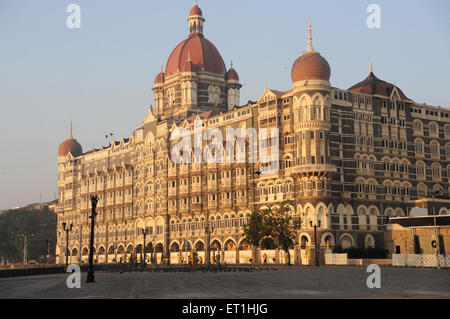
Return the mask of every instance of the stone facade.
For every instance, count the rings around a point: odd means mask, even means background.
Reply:
[[[57,253],[60,262],[64,262],[65,238],[61,223],[73,224],[73,230],[69,235],[69,251],[73,261],[87,259],[89,243],[90,195],[96,194],[100,197],[95,234],[95,254],[98,261],[110,262],[140,251],[143,243],[142,229],[148,229],[146,243],[151,242],[158,253],[158,260],[165,256],[176,263],[178,252],[195,250],[204,255],[208,242],[212,252],[228,262],[247,262],[252,250],[242,242],[242,228],[253,210],[274,205],[285,200],[292,200],[292,209],[303,221],[293,252],[295,263],[311,263],[311,247],[314,240],[314,225],[317,225],[317,241],[323,247],[344,246],[386,247],[384,237],[388,216],[407,216],[415,201],[438,189],[449,195],[450,153],[450,110],[416,103],[406,97],[398,87],[369,76],[369,81],[382,81],[388,89],[364,94],[364,83],[348,90],[332,87],[322,65],[317,65],[320,78],[304,79],[300,74],[289,90],[283,92],[266,89],[257,101],[240,106],[228,104],[229,89],[237,90],[237,102],[241,85],[234,78],[192,69],[172,74],[159,73],[154,89],[155,103],[140,127],[129,138],[114,142],[109,146],[75,155],[70,152],[58,156]],[[249,162],[250,139],[244,142],[246,161],[242,163],[173,163],[170,153],[175,142],[169,138],[179,127],[188,129],[193,139],[196,121],[202,121],[202,131],[216,127],[226,136],[226,128],[274,128],[279,132],[279,170],[270,174],[260,174],[263,164]],[[260,153],[268,149],[271,143],[258,140],[256,147]],[[447,207],[443,204],[436,208],[447,214]],[[309,41],[308,54],[315,54]],[[300,70],[308,62],[300,59]]]

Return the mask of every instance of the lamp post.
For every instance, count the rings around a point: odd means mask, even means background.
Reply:
[[[142,228],[143,240],[143,246],[141,250],[141,263],[142,261],[142,254],[143,256],[143,260],[145,265],[146,255],[145,247],[146,245],[146,236],[148,232],[148,229],[146,228]]]
[[[95,282],[94,276],[93,261],[94,232],[95,218],[97,214],[96,211],[96,207],[99,199],[97,195],[90,195],[92,210],[91,216],[89,217],[91,220],[91,228],[90,241],[89,258],[89,262],[87,278],[87,279],[86,283]]]
[[[205,223],[205,228],[206,238],[205,257],[205,264],[209,266],[210,264],[210,227],[209,214],[209,210],[207,210],[206,218]]]
[[[156,258],[156,247],[152,244],[155,242],[156,238],[156,233],[153,233],[153,230],[150,234],[151,238],[150,246],[151,254],[151,264],[155,264],[157,263]]]
[[[318,246],[317,239],[317,226],[320,227],[321,223],[320,219],[318,222],[318,223],[313,225],[313,223],[314,222],[310,221],[310,226],[313,227],[314,227],[314,238],[315,250],[314,248],[315,256],[315,262],[316,266],[319,266],[319,256],[317,251],[319,245],[319,250],[320,248],[320,243]]]
[[[50,247],[51,237],[50,237],[46,240],[47,244],[47,263],[49,263],[50,259]]]
[[[68,246],[69,232],[71,232],[73,227],[73,224],[67,225],[67,223],[65,222],[62,223],[63,229],[66,233],[66,247],[65,251],[66,259],[66,270],[68,266]]]
[[[436,216],[434,201],[434,197],[435,195],[439,195],[441,192],[441,190],[437,190],[433,192],[431,192],[432,198],[433,211],[434,229],[435,238],[436,242],[435,251],[437,266],[438,271],[440,268],[439,254],[440,252],[440,244],[437,231]]]
[[[23,237],[24,239],[23,257],[23,262],[24,264],[27,263],[28,259],[27,244],[27,235],[22,234],[18,234],[17,237]],[[34,236],[34,234],[29,235],[32,236]]]

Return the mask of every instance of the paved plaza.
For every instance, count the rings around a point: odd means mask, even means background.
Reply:
[[[61,274],[6,278],[0,279],[0,298],[164,298],[191,299],[200,298],[346,298],[421,298],[450,298],[450,270],[444,270],[413,268],[381,268],[381,288],[367,288],[366,281],[369,274],[364,267],[297,267],[285,268],[281,267],[274,270],[267,270],[248,272],[208,272],[204,273],[168,272],[131,272],[127,273],[99,272],[95,274],[96,283],[86,283],[86,273],[81,274],[81,289],[69,289],[66,285],[66,280],[69,274]]]

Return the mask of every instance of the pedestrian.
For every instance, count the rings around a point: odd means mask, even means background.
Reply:
[[[199,256],[199,264],[203,264],[203,261],[201,256]]]
[[[264,264],[265,265],[267,265],[267,255],[265,252],[263,256]]]

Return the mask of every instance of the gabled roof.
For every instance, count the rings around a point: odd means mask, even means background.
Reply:
[[[347,90],[357,93],[361,93],[373,95],[379,95],[383,96],[390,97],[395,87],[396,88],[401,98],[402,99],[411,101],[402,91],[401,89],[397,87],[392,84],[382,80],[378,78],[371,72],[366,79],[352,86]]]

